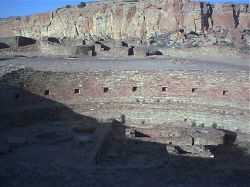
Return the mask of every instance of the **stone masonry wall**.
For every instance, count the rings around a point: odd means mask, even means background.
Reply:
[[[2,96],[0,100],[1,107],[13,108],[26,107],[25,110],[29,110],[29,106],[46,107],[46,103],[40,102],[44,98],[61,103],[69,107],[77,113],[96,118],[100,120],[110,120],[114,119],[121,120],[124,116],[127,124],[145,126],[159,124],[174,124],[189,125],[195,121],[196,125],[204,124],[206,126],[211,126],[215,121],[219,127],[234,130],[239,129],[243,131],[250,132],[248,125],[249,117],[249,92],[250,88],[248,72],[213,72],[191,71],[168,71],[156,72],[152,71],[144,72],[131,71],[115,72],[86,72],[82,73],[44,72],[29,70],[18,70],[6,75],[2,77]],[[8,91],[6,94],[7,87],[11,87]],[[17,94],[18,98],[14,99]],[[29,93],[33,93],[31,97]]]

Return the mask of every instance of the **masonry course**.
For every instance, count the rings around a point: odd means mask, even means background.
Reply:
[[[2,94],[6,94],[1,99],[2,108],[12,106],[25,109],[25,105],[27,111],[32,110],[27,106],[45,106],[41,111],[46,111],[46,101],[43,105],[43,97],[64,104],[79,113],[104,121],[108,121],[114,119],[121,120],[122,115],[126,115],[126,122],[144,126],[156,124],[174,124],[191,125],[192,121],[196,121],[197,125],[203,123],[207,126],[211,126],[214,122],[218,123],[219,127],[236,131],[239,130],[249,132],[248,124],[249,116],[249,85],[248,72],[217,72],[187,71],[163,71],[159,72],[151,71],[138,72],[136,71],[110,72],[84,72],[80,73],[58,72],[35,71],[28,69],[14,71],[2,77],[2,86],[6,88],[1,90]],[[39,96],[40,100],[36,98],[32,99],[29,93]],[[162,91],[163,86],[166,90]],[[136,90],[132,89],[136,86]],[[37,113],[34,109],[33,113]]]

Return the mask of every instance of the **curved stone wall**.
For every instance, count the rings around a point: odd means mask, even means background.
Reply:
[[[5,115],[13,109],[34,110],[43,108],[45,110],[55,110],[51,113],[56,113],[55,106],[48,105],[48,100],[56,103],[65,105],[77,113],[96,118],[100,120],[110,120],[114,119],[124,121],[129,125],[144,126],[151,126],[159,124],[174,125],[198,125],[211,126],[214,122],[220,128],[234,130],[238,130],[250,133],[248,125],[249,119],[249,88],[249,72],[215,72],[193,71],[159,71],[161,72],[149,71],[145,72],[141,71],[103,72],[85,72],[81,73],[71,72],[44,72],[25,69],[11,72],[2,76],[0,81],[1,85],[1,96],[0,100],[1,108],[7,108],[1,115]]]

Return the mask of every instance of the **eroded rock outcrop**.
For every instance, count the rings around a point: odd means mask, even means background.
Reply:
[[[249,21],[250,17],[248,5],[243,5],[219,4],[213,5],[200,2],[192,2],[184,0],[177,1],[175,0],[148,0],[144,1],[105,1],[92,3],[88,3],[83,7],[73,6],[46,13],[30,16],[10,18],[0,20],[0,37],[20,35],[35,38],[39,38],[43,36],[70,37],[79,38],[102,37],[112,38],[141,37],[145,37],[175,31],[180,28],[198,33],[201,33],[210,28],[219,27],[229,30],[239,28],[243,30],[249,29],[250,25]]]

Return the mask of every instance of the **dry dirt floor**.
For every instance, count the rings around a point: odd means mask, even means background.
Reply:
[[[250,142],[238,142],[222,145],[209,147],[215,158],[210,158],[188,157],[184,155],[173,155],[167,151],[166,146],[163,144],[134,140],[124,136],[124,128],[122,124],[113,124],[112,130],[106,138],[102,140],[98,139],[103,135],[104,129],[100,124],[97,128],[101,129],[96,138],[90,131],[81,133],[85,133],[85,138],[80,144],[77,135],[76,126],[85,125],[75,121],[69,122],[56,121],[58,122],[39,123],[31,125],[2,130],[0,134],[1,139],[9,138],[8,141],[13,143],[11,151],[0,156],[0,186],[6,187],[19,186],[31,187],[36,186],[57,187],[80,186],[154,186],[229,186],[240,187],[249,186],[250,182]],[[98,152],[93,151],[100,141],[103,141]],[[25,143],[20,139],[12,138],[17,136],[21,137],[25,137]],[[98,157],[92,156],[98,153]]]
[[[8,70],[8,69],[31,68],[36,70],[55,71],[120,71],[130,70],[147,71],[174,70],[182,70],[186,71],[191,70],[216,71],[250,71],[250,63],[248,59],[216,61],[215,60],[211,61],[202,59],[190,59],[168,57],[164,57],[156,56],[138,59],[137,58],[117,59],[111,59],[94,58],[90,57],[86,58],[66,58],[44,57],[36,57],[14,56],[0,56],[0,68]]]

